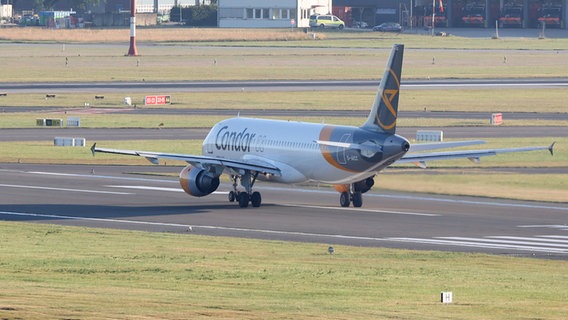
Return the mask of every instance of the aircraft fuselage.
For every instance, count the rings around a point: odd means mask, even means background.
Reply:
[[[408,141],[401,136],[349,126],[338,126],[290,121],[244,118],[232,118],[217,123],[210,131],[203,144],[203,155],[229,159],[241,159],[247,161],[270,164],[281,169],[283,175],[266,177],[267,180],[288,183],[311,181],[335,184],[344,184],[353,183],[372,176],[385,167],[402,157],[407,151]]]

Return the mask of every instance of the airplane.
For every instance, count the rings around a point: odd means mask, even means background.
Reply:
[[[554,143],[548,147],[537,147],[416,153],[414,152],[479,144],[484,141],[441,142],[411,145],[407,139],[395,133],[404,45],[394,44],[369,115],[364,123],[359,127],[240,117],[223,120],[213,126],[202,144],[202,155],[181,154],[99,148],[94,144],[91,149],[92,153],[109,153],[144,157],[154,164],[159,164],[159,159],[180,160],[189,163],[180,173],[179,180],[182,189],[191,196],[202,197],[211,194],[219,187],[221,174],[228,174],[232,183],[232,189],[228,194],[229,202],[237,202],[240,208],[259,207],[262,201],[261,194],[253,188],[257,180],[290,184],[314,182],[334,185],[336,190],[340,192],[340,206],[345,207],[361,207],[363,203],[362,194],[370,190],[374,183],[374,176],[380,171],[394,163],[414,163],[424,168],[427,161],[466,158],[478,163],[480,157],[495,155],[499,153],[530,151],[548,149],[552,155]],[[239,182],[244,190],[239,190]]]

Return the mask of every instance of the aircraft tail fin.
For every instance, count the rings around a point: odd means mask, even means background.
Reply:
[[[369,130],[384,132],[394,134],[396,129],[400,83],[404,46],[403,44],[394,44],[384,74],[381,80],[377,94],[370,113],[362,128]]]

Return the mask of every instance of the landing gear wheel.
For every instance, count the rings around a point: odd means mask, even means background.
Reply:
[[[229,202],[233,202],[237,199],[237,195],[234,191],[230,191],[228,195],[228,198]]]
[[[354,192],[352,197],[353,207],[361,207],[363,203],[362,198],[362,193],[360,192]]]
[[[251,198],[251,203],[253,207],[259,207],[261,204],[261,194],[258,192],[253,192]]]
[[[350,194],[347,192],[342,192],[340,196],[340,205],[343,207],[349,207],[350,203]]]
[[[249,196],[247,192],[241,192],[238,197],[239,207],[244,208],[248,207],[249,201]]]

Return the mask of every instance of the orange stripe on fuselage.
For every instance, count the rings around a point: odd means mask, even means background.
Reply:
[[[333,157],[329,149],[329,146],[321,145],[320,146],[320,150],[325,160],[330,164],[336,168],[342,170],[352,172],[358,172],[349,169],[339,164]],[[321,130],[320,134],[320,138],[318,138],[322,141],[331,141],[330,139],[334,128],[331,126],[326,126]]]

